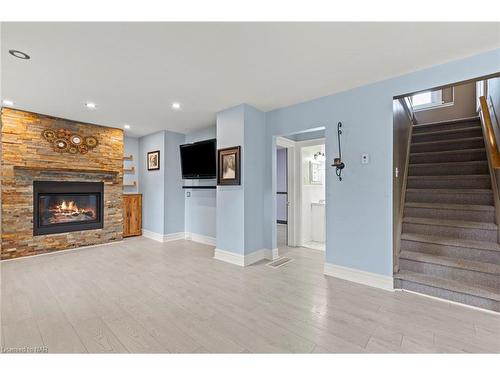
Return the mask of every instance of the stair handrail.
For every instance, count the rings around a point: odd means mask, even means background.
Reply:
[[[500,153],[493,126],[487,100],[485,96],[481,96],[479,99],[480,101],[480,105],[483,128],[485,133],[484,135],[486,139],[487,147],[490,158],[491,166],[495,169],[500,169]]]
[[[500,244],[500,197],[499,192],[500,190],[498,184],[500,181],[500,154],[490,114],[488,103],[485,96],[479,96],[480,106],[480,118],[483,131],[483,136],[485,139],[485,145],[488,163],[488,167],[491,180],[491,184],[493,192],[495,211],[495,222],[498,226],[497,240]]]
[[[410,121],[413,125],[417,124],[417,122],[414,112],[413,106],[410,98],[408,97],[404,97],[403,100],[400,101],[402,104],[410,120]]]

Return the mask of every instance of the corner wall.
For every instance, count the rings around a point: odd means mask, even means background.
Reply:
[[[237,254],[245,257],[258,251],[265,254],[265,232],[263,219],[264,215],[264,204],[263,200],[265,185],[265,174],[266,158],[262,150],[266,132],[266,121],[264,113],[246,104],[243,104],[218,113],[217,118],[217,135],[218,149],[236,146],[241,146],[241,184],[237,186],[217,186],[217,249],[225,252]],[[242,263],[246,264],[247,260],[243,258]]]
[[[185,138],[183,134],[167,131],[162,131],[139,138],[139,191],[143,196],[143,228],[145,236],[151,236],[162,241],[164,236],[184,232],[184,196],[180,169],[179,150],[179,145],[184,143]],[[160,170],[147,170],[147,152],[160,150]]]

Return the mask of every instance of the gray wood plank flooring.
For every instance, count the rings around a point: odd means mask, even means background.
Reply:
[[[184,240],[162,243],[139,237],[115,244],[6,262],[1,262],[1,306],[2,348],[46,346],[49,352],[104,353],[267,353],[388,352],[426,353],[445,352],[500,352],[500,314],[486,312],[405,292],[389,292],[322,275],[325,252],[301,248],[285,248],[286,255],[296,260],[276,269],[267,268],[263,262],[244,268],[213,260],[213,247]]]

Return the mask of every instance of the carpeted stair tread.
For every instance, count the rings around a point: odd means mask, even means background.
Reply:
[[[407,176],[409,180],[410,179],[434,179],[438,180],[445,179],[458,179],[456,180],[463,179],[490,179],[490,175],[488,174],[476,174],[472,175],[431,175]]]
[[[451,120],[445,120],[441,121],[418,124],[413,125],[413,128],[422,128],[426,127],[439,125],[452,124],[466,122],[473,122],[477,121],[477,122],[481,119],[477,116],[472,116],[474,117],[469,117]]]
[[[411,251],[402,251],[399,258],[408,260],[435,264],[455,268],[495,275],[500,275],[500,265],[464,259],[422,253]]]
[[[485,152],[485,148],[477,148],[473,149],[458,149],[454,150],[434,151],[422,152],[410,153],[410,156],[424,156],[445,155],[461,154],[466,153],[480,153]]]
[[[488,165],[488,164],[487,160],[478,160],[476,161],[470,161],[450,162],[446,162],[418,163],[410,163],[409,166],[412,167],[424,167],[437,166],[445,168],[448,167],[460,166],[479,165]],[[462,176],[464,175],[459,175]]]
[[[466,138],[452,139],[444,140],[432,141],[422,142],[412,143],[412,145],[416,145],[420,146],[427,145],[436,145],[448,143],[461,143],[465,141],[483,141],[483,137],[469,137],[471,138]]]
[[[419,242],[435,244],[440,245],[460,247],[467,248],[500,252],[500,244],[495,242],[461,239],[450,237],[438,236],[422,234],[410,233],[402,233],[401,238],[402,240]]]
[[[441,278],[425,274],[402,270],[401,270],[393,276],[397,279],[403,280],[415,283],[434,287],[451,291],[479,297],[496,301],[500,301],[500,294],[498,290],[494,288],[474,285],[462,283],[458,281]]]
[[[407,192],[413,192],[434,193],[454,194],[458,193],[469,194],[488,194],[492,193],[492,189],[447,189],[449,188],[443,189],[427,189],[409,188],[408,187]],[[419,177],[424,177],[422,176],[416,176]]]
[[[478,126],[472,126],[474,127],[469,127],[453,129],[439,130],[435,131],[431,131],[416,133],[413,134],[413,137],[417,137],[433,135],[442,135],[458,133],[463,132],[467,132],[473,130],[480,130],[482,129]]]
[[[461,220],[449,220],[428,218],[412,217],[404,217],[403,222],[405,223],[420,224],[436,226],[443,226],[464,228],[494,230],[498,230],[498,225],[494,223],[482,222],[467,221]]]
[[[456,204],[435,203],[417,202],[406,202],[405,205],[407,207],[419,208],[440,209],[458,210],[479,211],[494,211],[495,207],[491,205],[478,205]]]

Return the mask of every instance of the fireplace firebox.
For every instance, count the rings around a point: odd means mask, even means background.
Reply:
[[[103,228],[103,215],[104,187],[102,182],[77,182],[55,181],[34,181],[33,186],[34,197],[33,224],[33,229],[34,235],[39,235],[69,232]]]

